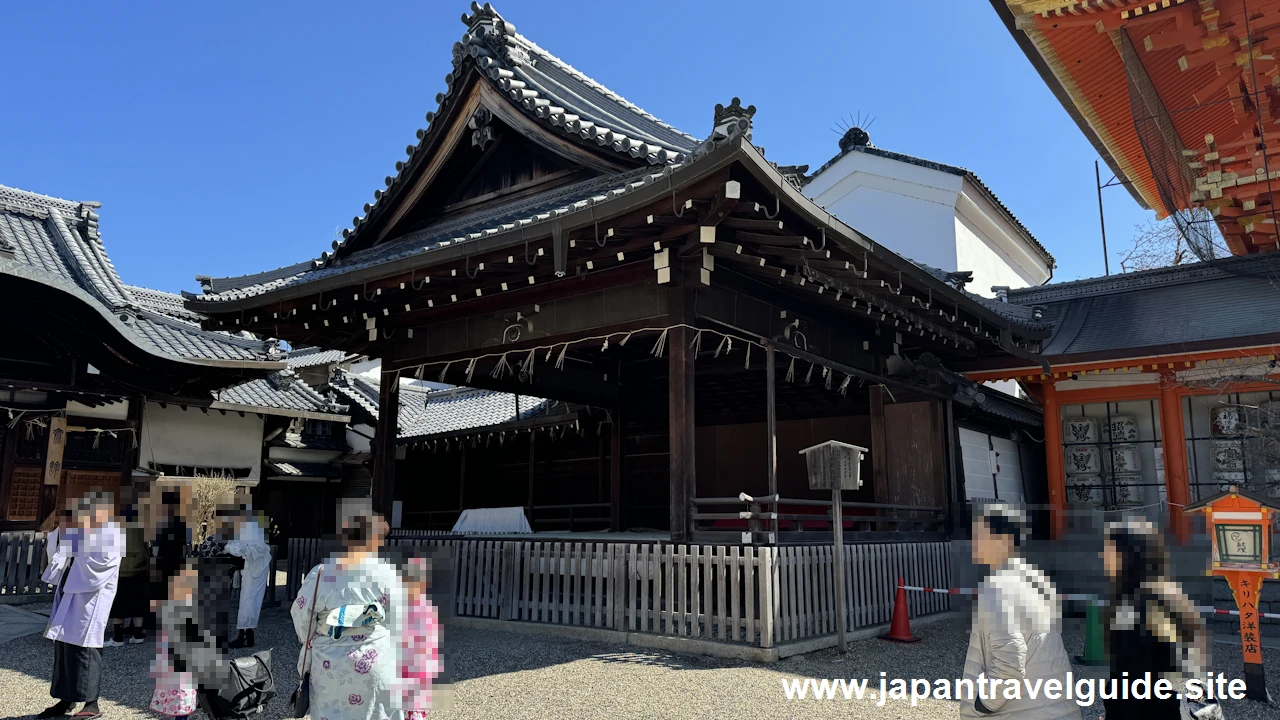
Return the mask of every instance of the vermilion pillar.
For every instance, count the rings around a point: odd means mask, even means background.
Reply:
[[[1189,523],[1181,508],[1190,502],[1190,496],[1185,434],[1181,398],[1177,391],[1176,377],[1172,371],[1163,371],[1160,376],[1160,389],[1159,402],[1161,422],[1162,447],[1164,455],[1164,469],[1170,526],[1179,544],[1185,544],[1188,538]]]
[[[1061,415],[1056,388],[1053,380],[1049,377],[1041,385],[1041,397],[1044,413],[1045,448],[1047,469],[1052,538],[1057,539],[1062,537],[1066,529],[1066,511],[1067,507],[1066,486]]]

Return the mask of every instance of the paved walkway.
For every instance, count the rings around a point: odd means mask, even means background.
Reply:
[[[961,671],[968,638],[968,623],[962,620],[918,627],[923,643],[903,647],[873,639],[854,642],[846,656],[828,649],[766,665],[548,637],[468,628],[446,628],[443,653],[452,685],[439,693],[452,701],[431,713],[432,720],[533,719],[575,720],[734,719],[811,718],[933,720],[958,717],[957,702],[926,700],[913,707],[908,703],[878,705],[867,701],[787,701],[781,683],[790,678],[867,678],[877,685],[881,670],[891,678],[955,678]],[[36,633],[7,642],[0,651],[0,720],[25,720],[49,704],[48,688],[52,645]],[[156,720],[148,708],[154,684],[147,671],[156,651],[153,643],[104,649],[103,720]],[[272,648],[276,683],[281,695],[258,720],[284,719],[288,712],[287,696],[296,683],[295,664],[299,647],[284,609],[265,609],[257,635],[259,649]],[[1246,701],[1227,704],[1226,716],[1232,720],[1280,718],[1280,709]],[[1213,646],[1215,666],[1232,677],[1242,676],[1239,644],[1220,643]],[[1078,654],[1084,649],[1078,622],[1069,622],[1064,637],[1069,653]],[[1266,664],[1271,688],[1280,688],[1280,661]],[[1084,720],[1097,720],[1101,707],[1085,708]],[[1093,675],[1101,669],[1076,667],[1076,675]]]

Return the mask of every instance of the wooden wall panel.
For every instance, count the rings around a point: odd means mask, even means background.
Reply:
[[[939,427],[937,401],[906,403],[886,403],[884,407],[886,452],[884,472],[887,485],[884,503],[930,506],[944,506],[946,498],[945,489],[944,438]]]

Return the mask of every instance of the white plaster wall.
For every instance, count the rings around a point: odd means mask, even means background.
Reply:
[[[909,186],[895,187],[879,178],[858,173],[847,178],[855,182],[851,187],[834,189],[830,194],[839,194],[839,198],[825,204],[826,209],[847,224],[876,242],[905,257],[943,270],[953,271],[958,267],[954,239],[954,208],[950,205],[916,196],[902,194],[895,190],[910,190]]]
[[[215,410],[205,413],[196,408],[182,409],[173,403],[163,407],[156,403],[147,403],[144,413],[140,443],[139,467],[146,468],[150,462],[187,466],[230,468],[252,468],[250,477],[241,481],[256,481],[260,474],[264,433],[264,420],[256,414],[247,413],[242,417],[236,412],[221,413]]]
[[[348,445],[353,453],[371,452],[371,444],[369,438],[375,436],[375,428],[369,425],[363,424],[357,424],[348,427],[346,433],[346,440]],[[363,433],[363,435],[357,433]]]
[[[283,447],[274,447],[268,447],[268,457],[273,460],[288,462],[315,463],[328,463],[341,456],[342,452],[338,451]]]
[[[957,213],[954,219],[954,228],[957,250],[958,268],[973,272],[973,281],[964,288],[973,293],[987,297],[995,297],[992,286],[1006,286],[1012,288],[1030,287],[1033,283],[1027,273],[1015,264],[987,237],[972,223]]]

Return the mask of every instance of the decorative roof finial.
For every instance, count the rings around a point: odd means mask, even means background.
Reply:
[[[471,6],[472,14],[462,13],[461,18],[462,22],[475,33],[480,26],[486,26],[499,34],[515,34],[515,26],[505,21],[487,1],[482,7],[478,2],[472,1]],[[483,31],[477,34],[483,35]]]
[[[846,152],[855,147],[865,147],[870,144],[869,135],[863,128],[854,126],[848,129],[839,141],[839,147],[842,152]]]
[[[713,137],[718,139],[722,136],[726,138],[744,134],[747,140],[751,140],[751,122],[757,108],[753,105],[743,108],[740,98],[734,97],[728,107],[717,103],[715,107]]]

